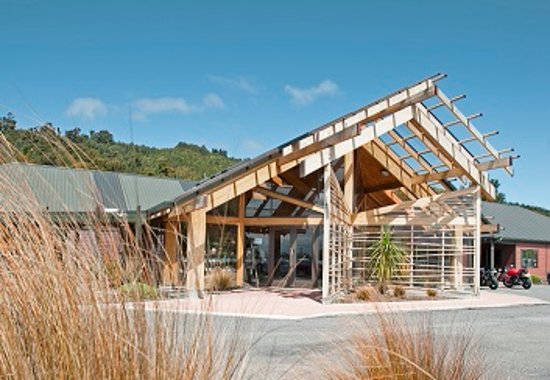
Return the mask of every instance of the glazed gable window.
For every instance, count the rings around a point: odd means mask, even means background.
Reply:
[[[532,249],[523,249],[525,250],[521,250],[521,266],[524,268],[537,268],[538,266],[538,250]]]

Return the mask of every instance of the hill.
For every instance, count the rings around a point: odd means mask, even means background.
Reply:
[[[116,141],[111,133],[105,130],[97,131],[91,131],[88,135],[77,128],[61,133],[50,124],[31,129],[18,129],[13,115],[9,114],[0,119],[0,131],[4,136],[19,152],[19,159],[38,164],[92,168],[102,170],[141,174],[150,176],[171,177],[197,180],[211,175],[237,163],[239,159],[228,156],[226,151],[219,149],[209,149],[205,147],[181,142],[170,148],[159,148]]]

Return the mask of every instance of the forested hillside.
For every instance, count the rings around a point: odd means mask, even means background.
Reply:
[[[13,115],[9,114],[0,119],[0,131],[5,137],[21,154],[20,158],[33,163],[55,165],[84,167],[103,170],[124,172],[155,176],[174,177],[185,179],[201,179],[233,165],[240,160],[228,156],[226,151],[219,149],[210,150],[204,146],[200,146],[181,142],[172,148],[158,148],[115,141],[113,135],[107,130],[92,131],[88,134],[84,133],[78,128],[61,133],[50,124],[31,129],[18,129]]]

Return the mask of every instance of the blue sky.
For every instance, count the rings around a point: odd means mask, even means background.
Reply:
[[[496,173],[509,200],[536,204],[550,208],[550,184],[548,164],[550,160],[550,70],[550,1],[338,1],[328,5],[318,1],[277,1],[272,3],[252,1],[66,1],[0,0],[0,47],[0,114],[12,111],[23,128],[49,121],[61,128],[110,129],[118,140],[130,141],[130,122],[133,126],[134,142],[158,146],[173,146],[180,140],[228,150],[232,156],[251,157],[397,89],[437,72],[446,72],[450,77],[439,83],[448,95],[469,94],[458,106],[467,114],[484,112],[475,125],[484,132],[498,129],[502,133],[491,140],[499,148],[515,147],[521,159],[517,161],[515,178]]]

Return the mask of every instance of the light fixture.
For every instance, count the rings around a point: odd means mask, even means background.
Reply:
[[[380,172],[381,175],[385,177],[387,177],[391,174],[385,169],[382,169]]]

